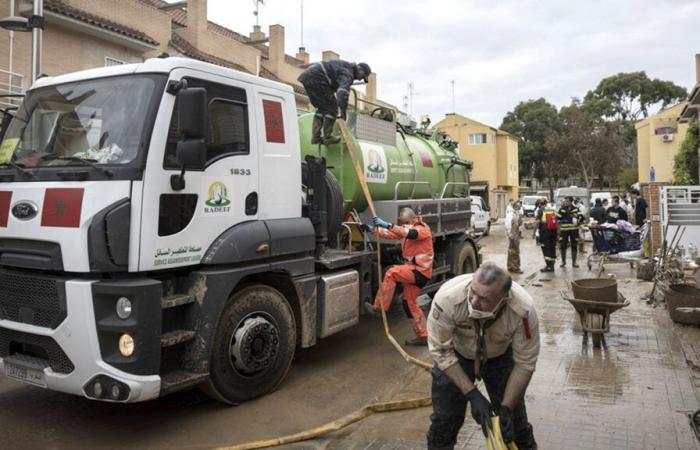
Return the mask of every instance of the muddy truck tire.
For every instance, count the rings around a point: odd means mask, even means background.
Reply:
[[[455,252],[451,262],[452,268],[452,274],[456,276],[475,272],[477,268],[477,259],[475,249],[470,242],[461,242]]]
[[[296,342],[296,328],[292,309],[282,294],[274,288],[260,284],[255,284],[244,287],[233,294],[226,304],[220,318],[213,345],[210,366],[210,378],[203,388],[206,393],[218,401],[233,405],[261,396],[275,390],[286,376],[294,355]]]

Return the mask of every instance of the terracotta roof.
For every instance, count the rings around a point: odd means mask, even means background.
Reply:
[[[245,44],[251,42],[251,39],[247,36],[208,20],[207,30]],[[171,21],[180,27],[186,27],[187,21],[187,13],[185,9],[181,8],[175,8],[164,11],[171,16]],[[139,0],[142,2],[154,7],[159,8],[169,4],[163,0]],[[305,62],[285,53],[285,60],[288,64],[300,66]],[[255,48],[259,49],[265,58],[268,58],[269,47],[263,44],[255,45]]]
[[[200,51],[178,34],[173,33],[170,43],[171,46],[184,55],[190,58],[229,68],[248,73],[250,72],[240,65]]]
[[[145,33],[135,29],[84,11],[69,5],[63,0],[45,0],[44,4],[44,8],[49,11],[69,17],[122,35],[134,39],[156,46],[160,44]]]

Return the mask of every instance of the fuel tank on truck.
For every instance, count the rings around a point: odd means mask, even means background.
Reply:
[[[431,198],[468,196],[468,175],[466,167],[454,163],[460,160],[456,150],[456,144],[446,135],[440,131],[418,130],[398,126],[392,114],[380,114],[348,113],[348,126],[361,152],[359,156],[370,192],[374,201]],[[344,142],[330,146],[311,144],[313,112],[299,116],[302,161],[306,155],[325,157],[328,168],[340,186],[344,212],[354,209],[362,213],[368,206],[350,156]],[[335,134],[341,134],[336,124]],[[383,116],[386,120],[374,116]]]

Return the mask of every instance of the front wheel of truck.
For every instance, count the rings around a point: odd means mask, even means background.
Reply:
[[[233,294],[226,304],[221,315],[213,345],[210,366],[210,377],[203,390],[216,400],[233,405],[261,396],[272,391],[278,387],[286,375],[294,356],[296,340],[295,320],[290,306],[281,293],[272,287],[260,284],[246,286]]]

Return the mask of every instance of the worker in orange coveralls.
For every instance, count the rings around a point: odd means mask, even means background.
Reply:
[[[406,345],[427,346],[427,334],[426,319],[417,302],[421,288],[427,284],[432,276],[433,254],[433,244],[431,230],[411,208],[403,208],[400,213],[399,220],[401,225],[395,225],[387,222],[378,217],[373,218],[374,226],[371,232],[380,238],[402,240],[402,256],[405,264],[395,265],[389,268],[378,291],[373,304],[365,303],[365,309],[374,316],[378,316],[379,308],[383,306],[386,312],[390,307],[397,283],[402,283],[404,300],[412,320],[412,324],[416,337],[406,341]]]

